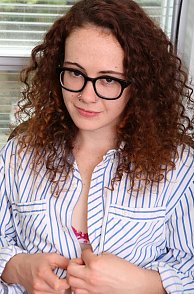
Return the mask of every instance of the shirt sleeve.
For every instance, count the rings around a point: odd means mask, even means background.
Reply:
[[[167,253],[162,256],[157,260],[146,266],[146,268],[158,271],[161,277],[162,282],[165,289],[167,293],[177,294],[180,293],[194,294],[194,194],[193,196],[194,186],[193,182],[192,180],[190,185],[189,185],[176,205],[171,215],[166,224]]]
[[[15,284],[9,285],[7,284],[2,281],[1,280],[0,287],[0,294],[27,294],[27,292],[21,285]]]
[[[15,227],[12,217],[11,205],[9,200],[9,196],[7,191],[11,191],[11,181],[6,181],[6,177],[8,180],[10,176],[5,174],[5,165],[9,163],[5,159],[6,151],[5,147],[0,153],[0,212],[1,210],[0,217],[0,278],[3,271],[8,261],[15,255],[19,253],[27,253],[24,249],[19,247],[17,244],[17,240],[16,236]],[[13,286],[6,285],[1,279],[0,284],[0,293],[24,293],[10,290]],[[6,186],[9,182],[9,187]]]

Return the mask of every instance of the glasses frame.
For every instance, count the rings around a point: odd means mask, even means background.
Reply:
[[[83,91],[88,81],[92,82],[93,86],[93,88],[97,96],[103,99],[108,100],[115,100],[119,98],[120,98],[123,93],[124,89],[128,87],[131,83],[131,82],[121,79],[112,76],[106,75],[102,75],[95,78],[92,78],[83,73],[79,70],[67,67],[57,67],[56,69],[58,74],[59,74],[60,83],[61,87],[70,92],[78,93]],[[121,86],[121,91],[119,95],[115,98],[107,98],[99,94],[96,89],[96,82],[100,79],[107,79],[105,78],[110,78],[118,82]],[[67,70],[71,72],[75,72],[77,71],[84,79],[84,83],[81,89],[79,90],[71,90],[65,87],[64,86],[62,83],[61,76],[63,71],[64,71]]]

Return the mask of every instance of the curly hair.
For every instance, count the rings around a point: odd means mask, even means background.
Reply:
[[[67,176],[71,170],[73,164],[68,160],[73,148],[74,140],[78,130],[71,118],[64,104],[58,76],[55,68],[63,64],[65,40],[73,31],[89,24],[108,29],[115,37],[124,51],[124,58],[123,62],[126,79],[131,81],[130,92],[130,98],[123,114],[122,119],[117,127],[117,143],[119,158],[119,163],[113,183],[121,179],[123,172],[128,173],[132,184],[134,179],[142,176],[149,181],[160,180],[166,170],[166,166],[170,169],[174,168],[175,164],[172,158],[177,155],[177,146],[181,144],[191,144],[193,135],[193,128],[192,121],[187,112],[187,107],[192,107],[192,90],[187,84],[187,74],[182,68],[181,60],[177,56],[172,44],[159,26],[155,24],[133,0],[80,0],[70,10],[56,21],[45,36],[43,42],[32,50],[30,65],[21,72],[21,80],[25,85],[22,98],[19,103],[21,118],[25,112],[26,122],[18,126],[17,133],[21,149],[27,144],[34,149],[37,161],[43,151],[47,154],[45,159],[47,169],[54,179],[57,172],[65,171]],[[122,141],[126,142],[124,148],[120,150],[119,147]]]

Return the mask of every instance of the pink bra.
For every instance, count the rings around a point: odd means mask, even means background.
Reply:
[[[77,231],[73,226],[72,228],[73,230],[79,242],[79,243],[83,244],[87,244],[91,243],[89,241],[88,233],[83,233],[79,231]]]

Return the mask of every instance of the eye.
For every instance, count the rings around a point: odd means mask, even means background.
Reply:
[[[82,73],[79,71],[77,70],[73,71],[75,70],[71,70],[70,72],[73,77],[83,77]]]
[[[100,79],[98,83],[105,87],[112,86],[116,86],[117,82],[118,84],[117,80],[113,79],[115,78],[110,76],[106,76],[101,78]]]
[[[113,78],[109,77],[108,77],[104,79],[105,83],[110,84],[114,83],[115,81]]]

